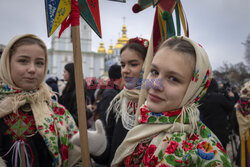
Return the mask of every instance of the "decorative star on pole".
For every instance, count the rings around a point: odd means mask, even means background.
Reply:
[[[47,33],[48,37],[50,37],[58,27],[66,18],[70,13],[71,11],[71,1],[69,0],[45,0],[46,19],[47,23]]]
[[[62,24],[61,29],[59,35],[60,36],[63,31],[70,25],[74,24],[74,19],[71,18],[75,18],[75,17],[71,15],[79,14],[76,12],[72,12],[74,9],[71,3],[71,0],[45,0],[45,3],[47,26],[48,37],[50,37],[58,27]],[[99,9],[99,5],[98,0],[79,0],[78,3],[77,8],[79,9],[75,9],[75,11],[79,11],[81,16],[89,25],[100,38],[102,37],[101,30],[101,25]]]
[[[182,23],[185,36],[189,36],[188,27],[187,20],[186,20],[184,12],[180,0],[138,0],[138,4],[137,2],[132,8],[133,12],[136,13],[140,12],[147,8],[151,6],[156,7],[153,28],[153,38],[154,52],[155,52],[159,43],[172,36],[176,35],[174,23],[172,15],[172,14],[175,9],[176,19],[177,35],[180,35],[181,28],[180,27],[181,23]]]
[[[79,0],[79,4],[80,14],[81,16],[90,26],[100,38],[102,37],[101,30],[100,18],[99,9],[99,5],[98,0]]]

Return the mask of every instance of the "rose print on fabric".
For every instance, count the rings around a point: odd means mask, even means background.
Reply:
[[[179,143],[175,141],[171,141],[165,152],[169,154],[173,154],[176,150],[179,144]]]
[[[192,150],[193,146],[193,144],[192,143],[188,143],[185,139],[182,143],[182,148],[185,152],[191,150]]]
[[[199,70],[197,69],[194,73],[192,77],[192,81],[197,82],[199,78]]]

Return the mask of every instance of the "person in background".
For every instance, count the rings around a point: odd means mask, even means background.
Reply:
[[[78,127],[78,117],[77,106],[76,95],[75,80],[74,69],[74,65],[73,63],[69,63],[65,65],[64,70],[63,77],[64,75],[64,80],[67,82],[62,94],[59,98],[59,103],[65,106],[69,111],[73,117]],[[92,113],[90,110],[86,109],[86,116],[87,120],[92,117]],[[85,90],[85,98],[86,96],[86,88]],[[90,126],[92,125],[88,125],[88,129]],[[86,97],[85,99],[87,99]],[[85,82],[84,83],[85,85]]]
[[[231,115],[234,111],[234,106],[236,101],[234,97],[234,95],[231,91],[227,93],[227,96],[224,95],[220,93],[219,94],[217,81],[213,78],[210,85],[208,88],[206,95],[200,100],[200,104],[199,108],[200,112],[200,120],[211,130],[212,130],[219,139],[225,149],[229,140],[229,126],[230,122],[228,122],[229,115]]]
[[[212,70],[206,53],[200,44],[198,44],[186,37],[172,37],[164,42],[159,48],[153,58],[150,69],[150,73],[147,77],[148,83],[146,86],[147,94],[147,99],[140,109],[139,124],[130,130],[123,142],[116,151],[115,156],[112,162],[112,167],[121,166],[129,167],[134,166],[159,166],[163,167],[190,166],[210,166],[224,166],[231,167],[231,163],[219,140],[199,119],[198,101],[205,92],[211,80]]]
[[[57,83],[58,85],[59,98],[61,96],[64,89],[66,85],[65,81],[63,80],[65,79],[58,79]]]
[[[56,94],[57,98],[59,98],[58,82],[58,78],[53,76],[50,77],[45,80],[47,81],[45,81],[55,94]]]
[[[116,150],[122,142],[126,135],[128,131],[134,127],[136,113],[139,96],[143,74],[142,68],[146,55],[149,42],[145,39],[136,37],[129,40],[125,46],[120,50],[121,62],[121,73],[125,87],[114,97],[106,111],[101,111],[106,114],[100,118],[103,120],[96,120],[96,131],[88,131],[88,140],[90,153],[92,158],[98,163],[104,165],[110,166]],[[73,137],[72,141],[76,144],[80,145],[79,134],[77,134]]]
[[[107,85],[103,91],[101,95],[101,97],[99,103],[97,103],[97,108],[95,112],[101,120],[105,120],[106,118],[106,111],[108,108],[110,104],[110,103],[113,99],[121,90],[121,66],[116,64],[115,64],[110,67],[108,72],[109,78],[108,82],[107,80]]]
[[[239,130],[241,143],[241,167],[249,167],[250,165],[250,80],[243,85],[243,86],[240,91],[240,99],[239,99],[237,104],[236,105],[236,114],[239,126]]]
[[[77,125],[78,125],[78,119],[77,106],[76,97],[75,82],[74,65],[73,63],[69,63],[64,66],[64,71],[63,76],[65,81],[67,82],[63,90],[62,94],[59,98],[59,103],[66,107],[73,117]]]
[[[80,152],[79,147],[70,142],[71,137],[79,131],[70,113],[65,108],[56,101],[52,100],[51,96],[54,94],[44,81],[48,68],[48,59],[47,48],[44,42],[39,38],[32,34],[24,34],[13,38],[5,48],[0,61],[0,76],[3,80],[0,84],[0,156],[5,162],[7,166],[24,166],[22,165],[39,167],[46,166],[72,166],[80,160]]]

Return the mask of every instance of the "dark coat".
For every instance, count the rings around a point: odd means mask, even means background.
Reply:
[[[27,154],[31,157],[32,153],[33,155],[34,161],[34,165],[32,166],[39,167],[51,167],[53,162],[53,158],[52,158],[50,153],[47,147],[43,138],[40,134],[41,133],[36,133],[36,134],[30,137],[27,137],[26,140],[27,146],[26,144]],[[5,133],[9,130],[9,126],[5,123],[4,118],[1,118],[0,121],[0,156],[3,157],[10,149],[13,145],[14,141],[13,139],[13,135],[7,134]],[[9,167],[13,166],[11,165],[13,150],[11,150],[9,154],[7,154],[4,158],[6,164]],[[31,115],[31,112],[27,113]]]
[[[108,116],[107,122],[106,119],[107,114],[106,111],[110,104],[110,103],[113,99],[120,91],[117,87],[118,86],[114,86],[114,88],[108,87],[105,89],[102,95],[101,101],[98,103],[96,112],[99,114],[99,117],[103,123],[107,138],[107,147],[105,151],[102,155],[98,156],[92,156],[94,160],[98,163],[105,165],[110,166],[113,159],[116,151],[119,146],[125,138],[128,131],[124,128],[120,117],[116,123],[116,120],[115,115],[116,115],[114,111],[111,110]]]
[[[51,87],[52,91],[56,92],[57,94],[59,92],[58,87],[58,86],[56,78],[50,77],[46,80],[47,85],[49,85]]]
[[[64,93],[60,96],[59,101],[59,103],[63,105],[71,114],[75,121],[78,127],[78,118],[77,105],[76,94],[76,90],[74,89],[72,90],[62,92]],[[90,110],[86,109],[86,116],[87,120],[92,117],[92,112]],[[88,128],[91,126],[87,125]],[[85,98],[86,100],[86,97]]]
[[[97,108],[95,112],[98,114],[100,119],[104,121],[106,118],[106,111],[108,108],[110,104],[110,103],[113,99],[120,91],[115,84],[114,87],[105,87],[105,89],[102,94],[101,97],[100,102],[97,103]]]
[[[228,141],[229,131],[229,120],[228,122],[229,117],[232,113],[234,110],[234,106],[235,102],[233,98],[229,98],[219,93],[218,92],[218,87],[217,83],[213,83],[213,79],[208,89],[207,94],[201,99],[199,103],[201,104],[199,108],[200,112],[200,118],[203,123],[209,128],[212,130],[222,143],[225,148]]]

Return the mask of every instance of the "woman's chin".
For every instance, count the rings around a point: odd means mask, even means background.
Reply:
[[[127,81],[125,85],[127,89],[131,89],[135,88],[136,84],[135,86],[135,83],[128,82]]]

